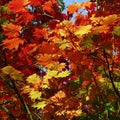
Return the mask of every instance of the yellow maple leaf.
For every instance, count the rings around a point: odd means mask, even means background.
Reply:
[[[75,35],[82,36],[90,32],[90,31],[92,27],[92,25],[88,25],[84,26],[80,26],[76,28],[76,30]]]
[[[46,75],[44,76],[45,77],[43,78],[47,80],[53,78],[51,77],[56,77],[58,72],[59,71],[53,70],[48,70]]]
[[[38,99],[42,99],[41,98],[42,93],[39,91],[32,90],[31,92],[30,90],[29,97],[33,100]]]
[[[38,90],[41,86],[42,88],[42,81],[40,77],[36,74],[31,74],[33,75],[28,76],[26,81],[30,84],[32,84],[34,88],[34,89]]]

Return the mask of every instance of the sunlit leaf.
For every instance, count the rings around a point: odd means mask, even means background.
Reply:
[[[41,97],[42,93],[39,91],[32,90],[31,92],[30,90],[29,97],[33,100],[42,98]]]
[[[83,35],[89,33],[92,27],[91,25],[88,25],[84,26],[79,26],[76,31],[75,34],[76,35],[82,36]]]
[[[32,74],[34,75],[30,75],[27,79],[27,82],[33,84],[40,84],[41,80],[42,81],[38,75],[36,74]]]
[[[49,103],[45,101],[40,101],[42,102],[35,103],[31,106],[38,109],[42,109]]]
[[[62,77],[63,78],[68,76],[72,73],[69,71],[64,71],[60,72],[57,76],[58,77]]]
[[[80,9],[80,4],[76,3],[68,5],[67,10],[68,13],[71,14],[75,13],[76,12]]]
[[[53,70],[48,70],[46,75],[44,76],[45,77],[43,78],[47,80],[53,78],[51,77],[56,77],[58,72],[59,71]]]

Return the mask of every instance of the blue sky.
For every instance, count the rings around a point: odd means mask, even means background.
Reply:
[[[84,1],[87,1],[85,0],[64,0],[66,6],[72,3],[76,2],[80,3]]]
[[[88,0],[64,0],[66,8],[70,3],[71,4],[76,2],[80,3]],[[66,9],[64,10],[66,13]]]

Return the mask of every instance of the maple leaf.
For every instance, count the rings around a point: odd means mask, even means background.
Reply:
[[[49,64],[50,63],[52,63],[52,55],[50,54],[39,54],[36,56],[37,62],[36,64],[45,66]]]
[[[58,9],[58,4],[56,0],[48,0],[50,1],[46,1],[44,4],[43,6],[42,4],[43,10],[43,11],[47,11],[48,13],[53,14],[55,11],[56,10]]]
[[[28,5],[30,1],[28,0],[13,0],[9,2],[8,7],[10,8],[11,12],[16,13],[24,11],[26,9],[24,7]]]
[[[33,75],[28,76],[26,81],[30,84],[34,85],[33,86],[33,88],[38,89],[41,87],[42,87],[42,81],[38,75],[37,74],[33,74]]]
[[[67,6],[67,12],[70,14],[72,14],[76,12],[80,9],[80,4],[76,3],[72,4],[71,4]]]
[[[103,25],[101,26],[97,26],[92,29],[97,33],[107,33],[109,30],[109,26]]]
[[[46,38],[48,33],[46,29],[45,28],[41,29],[39,28],[35,28],[33,33],[33,37],[34,35],[37,40],[38,40],[42,38]]]
[[[11,38],[18,37],[20,32],[22,28],[21,26],[10,23],[6,25],[4,25],[2,26],[4,31],[4,35],[8,37],[9,38]]]
[[[46,101],[39,101],[41,102],[36,102],[31,106],[38,109],[42,109],[49,103]]]
[[[40,84],[41,80],[40,77],[36,74],[34,74],[27,77],[27,82],[29,83],[36,84]]]
[[[55,95],[57,98],[62,99],[66,97],[66,93],[64,91],[60,90],[61,91],[58,91]]]
[[[62,99],[66,98],[66,93],[64,91],[60,90],[61,91],[58,91],[55,95],[50,98],[50,99],[53,103],[57,105],[61,105],[62,104],[61,101]]]
[[[116,26],[118,27],[115,27],[112,33],[114,35],[120,36],[120,26]]]
[[[105,25],[108,26],[106,25],[111,25],[118,21],[120,18],[120,17],[117,16],[119,15],[114,14],[113,15],[109,15],[103,18],[103,20],[101,24]]]
[[[41,53],[53,54],[58,52],[59,49],[54,43],[42,42],[41,47],[40,49]]]
[[[96,3],[92,2],[85,1],[87,2],[82,2],[80,6],[80,8],[82,8],[88,10],[92,10],[96,7]]]
[[[56,77],[58,72],[59,71],[53,70],[48,70],[46,75],[44,76],[45,77],[43,78],[47,80],[53,78],[51,77]]]
[[[56,76],[59,77],[63,78],[68,76],[72,73],[70,71],[63,71],[61,72]]]
[[[19,23],[20,24],[24,23],[26,26],[29,22],[30,24],[34,18],[34,15],[32,14],[30,14],[30,12],[26,10],[23,11],[25,12],[19,13],[19,15],[20,16],[16,17],[15,21]]]
[[[37,100],[41,99],[41,97],[42,93],[39,91],[32,90],[31,92],[30,90],[29,97],[33,100],[37,99]]]
[[[91,25],[87,25],[85,26],[81,26],[77,27],[75,34],[75,35],[82,36],[90,32],[90,31],[92,27]]]
[[[4,48],[6,48],[10,50],[14,50],[12,49],[18,50],[19,46],[19,45],[23,45],[25,41],[25,40],[17,37],[16,38],[6,39],[3,41]]]
[[[23,74],[22,73],[11,66],[7,66],[3,68],[2,67],[2,72],[7,75],[9,75],[12,79],[17,80],[23,80]]]
[[[30,5],[35,6],[40,6],[43,1],[39,0],[28,0],[30,1]]]
[[[30,87],[30,85],[27,85],[23,87],[23,89],[22,93],[30,93],[30,91],[34,91],[35,89]]]

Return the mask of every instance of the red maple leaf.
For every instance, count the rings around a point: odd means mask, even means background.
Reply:
[[[13,1],[9,2],[8,6],[13,13],[21,12],[21,11],[25,10],[25,8],[23,8],[29,4],[29,0],[11,0]]]

